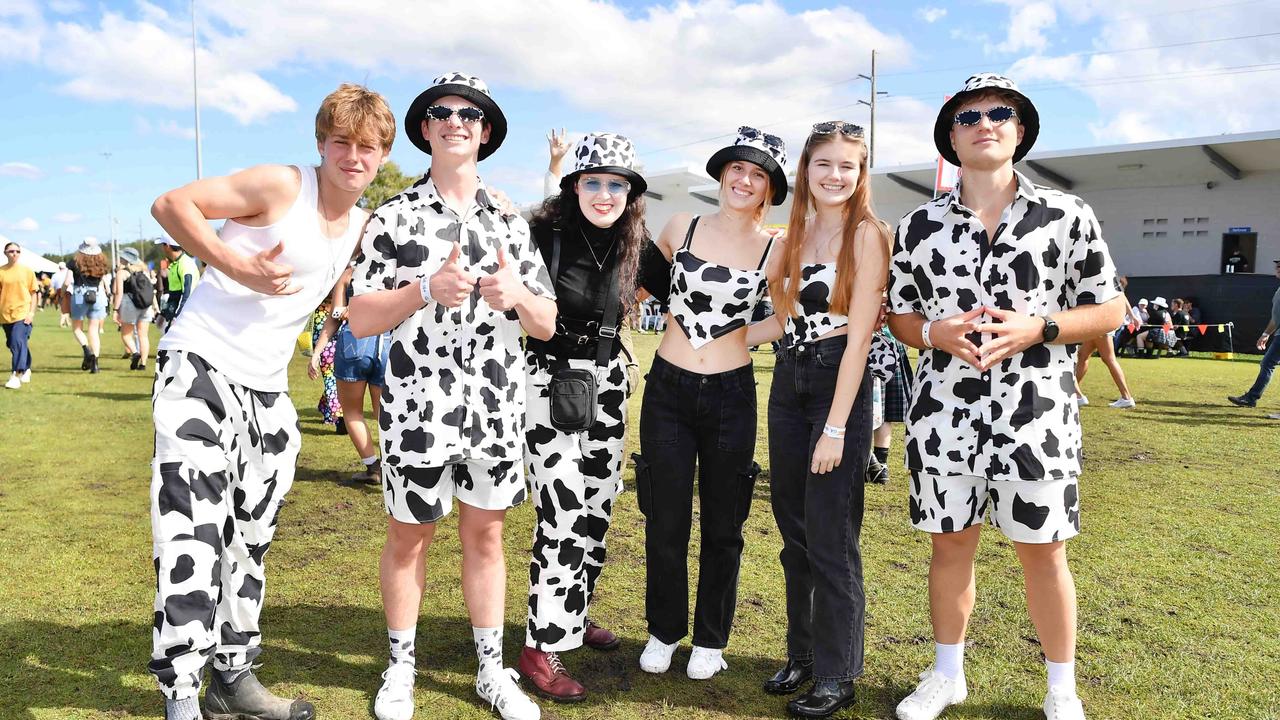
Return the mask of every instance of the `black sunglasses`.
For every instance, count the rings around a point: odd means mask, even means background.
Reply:
[[[442,121],[448,121],[452,115],[456,113],[461,121],[466,124],[472,124],[481,120],[485,117],[482,110],[472,107],[452,108],[440,105],[432,105],[427,108],[426,112],[428,117]]]
[[[1007,106],[998,106],[985,111],[973,110],[968,110],[957,113],[954,119],[955,124],[968,127],[978,125],[984,115],[995,125],[1003,123],[1017,116],[1016,110]]]
[[[815,134],[826,135],[838,132],[850,138],[861,138],[865,137],[865,132],[863,127],[858,125],[841,121],[828,121],[814,124],[811,132]]]
[[[747,126],[742,126],[737,129],[739,135],[748,139],[752,139],[761,138],[768,146],[778,148],[783,147],[783,140],[778,136],[772,134],[764,133],[757,129]]]

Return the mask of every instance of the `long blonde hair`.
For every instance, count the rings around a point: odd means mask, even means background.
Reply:
[[[877,217],[872,208],[867,147],[862,140],[844,136],[841,132],[823,134],[811,133],[799,158],[794,197],[787,230],[788,240],[784,245],[783,255],[773,275],[769,277],[770,299],[780,320],[785,321],[795,310],[798,297],[802,248],[807,229],[808,218],[814,210],[808,175],[808,164],[815,149],[825,144],[838,141],[856,143],[861,149],[857,187],[845,206],[841,246],[837,256],[835,285],[828,309],[833,314],[848,315],[852,292],[851,279],[856,272],[854,237],[859,227],[865,220],[888,248],[891,234],[887,225]]]

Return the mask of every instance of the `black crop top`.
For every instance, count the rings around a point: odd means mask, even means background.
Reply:
[[[569,357],[594,357],[595,344],[581,345],[565,337],[565,330],[580,334],[595,334],[596,324],[586,329],[584,323],[598,323],[604,311],[609,274],[616,265],[621,248],[614,244],[614,228],[601,229],[584,222],[580,228],[561,230],[560,253],[558,273],[554,280],[557,310],[556,335],[546,343],[529,338],[528,347]],[[553,229],[550,223],[531,224],[531,235],[549,272],[552,266],[553,244]],[[622,304],[619,303],[619,311],[614,323],[620,326],[623,316]],[[596,264],[596,257],[604,263],[602,268]]]

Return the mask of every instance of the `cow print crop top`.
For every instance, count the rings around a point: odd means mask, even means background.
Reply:
[[[746,326],[751,319],[755,307],[767,289],[765,267],[774,241],[771,237],[756,269],[742,270],[708,262],[694,255],[690,246],[699,217],[694,217],[690,224],[684,243],[673,256],[669,305],[670,315],[685,333],[694,349],[698,349],[723,336]]]
[[[834,330],[848,325],[848,316],[829,313],[829,304],[834,292],[836,277],[836,262],[805,264],[801,266],[799,290],[797,294],[798,308],[787,317],[783,341],[784,347],[793,347],[798,344],[812,342]]]

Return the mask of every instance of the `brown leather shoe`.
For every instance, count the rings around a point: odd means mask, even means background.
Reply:
[[[518,672],[531,683],[536,694],[544,698],[558,702],[568,703],[582,701],[586,696],[586,689],[567,673],[557,654],[553,652],[544,652],[525,645],[518,661]]]
[[[612,631],[602,628],[593,621],[588,618],[584,635],[584,642],[587,646],[597,650],[611,650],[617,648],[620,644],[620,640]]]

